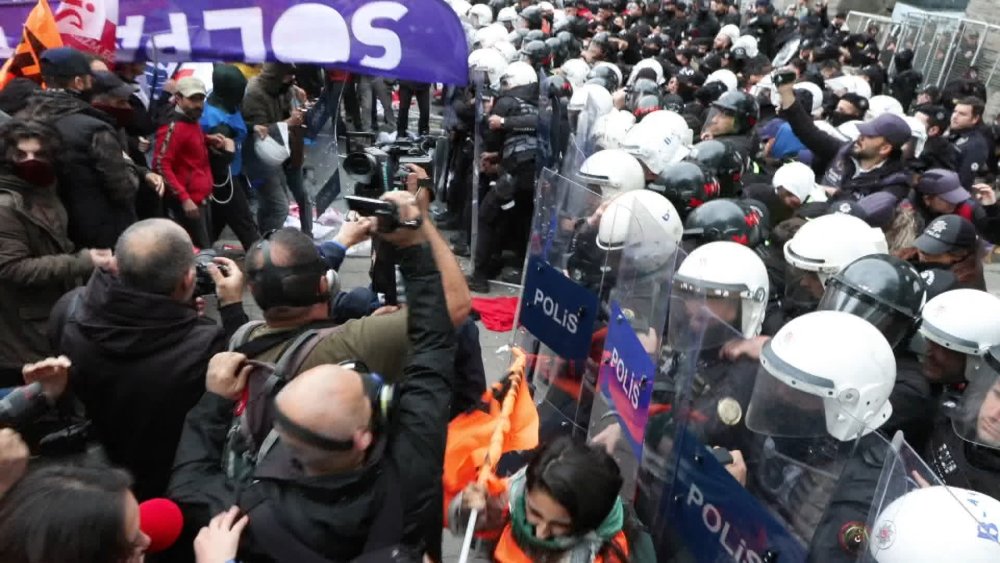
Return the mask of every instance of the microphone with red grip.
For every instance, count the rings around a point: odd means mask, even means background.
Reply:
[[[180,508],[173,501],[163,498],[155,498],[143,502],[139,504],[140,520],[140,527],[143,533],[147,535],[151,542],[145,553],[155,553],[163,551],[169,548],[177,541],[183,530],[184,520]]]

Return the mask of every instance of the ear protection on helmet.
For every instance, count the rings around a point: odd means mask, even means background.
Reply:
[[[277,266],[271,261],[269,236],[275,231],[270,231],[256,244],[263,257],[263,263],[260,268],[247,270],[252,295],[263,311],[278,306],[303,307],[327,301],[340,288],[339,275],[329,268],[317,251],[314,261],[291,266]],[[318,279],[325,275],[329,283],[328,290],[322,291]]]

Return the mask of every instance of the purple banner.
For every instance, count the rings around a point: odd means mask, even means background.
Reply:
[[[146,60],[159,62],[220,61],[255,63],[269,61],[321,64],[326,67],[415,81],[463,84],[467,83],[467,46],[464,30],[455,12],[442,0],[326,0],[302,3],[296,0],[264,0],[251,4],[242,0],[69,0],[85,19],[89,13],[117,14],[117,61]],[[0,4],[0,20],[6,45],[0,46],[0,55],[7,56],[20,39],[22,25],[35,2]]]
[[[612,309],[599,373],[601,392],[609,399],[614,408],[625,435],[637,460],[642,458],[643,441],[651,398],[656,367],[620,308],[618,302],[612,302]]]

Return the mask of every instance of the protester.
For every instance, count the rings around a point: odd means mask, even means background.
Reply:
[[[21,380],[21,365],[52,355],[45,328],[49,313],[62,294],[83,282],[94,268],[114,268],[114,259],[109,248],[75,250],[67,232],[67,213],[56,193],[56,162],[61,150],[60,136],[55,129],[40,122],[13,120],[0,126],[0,156],[3,160],[0,172],[0,286],[3,292],[0,301],[0,387],[17,385]]]

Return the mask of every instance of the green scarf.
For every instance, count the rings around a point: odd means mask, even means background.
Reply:
[[[589,544],[596,550],[601,545],[610,540],[621,531],[624,521],[624,510],[621,500],[617,498],[613,507],[597,529],[582,536],[572,536],[560,537],[544,540],[536,537],[534,527],[527,522],[526,507],[526,490],[514,500],[511,512],[511,522],[513,535],[517,543],[523,547],[544,551],[563,552],[572,549],[584,543]]]

